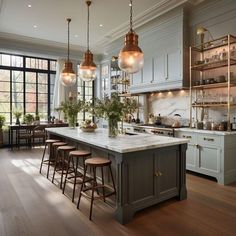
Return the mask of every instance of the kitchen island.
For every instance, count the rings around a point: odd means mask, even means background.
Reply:
[[[139,134],[131,133],[128,135],[120,135],[115,138],[109,138],[107,129],[98,129],[93,133],[87,133],[83,132],[78,128],[72,129],[67,127],[65,128],[46,128],[50,138],[54,138],[58,137],[62,140],[76,144],[80,148],[85,148],[91,151],[93,156],[101,156],[112,160],[112,167],[115,177],[117,190],[116,199],[116,209],[115,216],[118,221],[123,224],[127,223],[132,219],[135,212],[174,197],[176,197],[180,200],[186,199],[187,195],[186,186],[186,159],[187,139],[166,137],[147,134]]]

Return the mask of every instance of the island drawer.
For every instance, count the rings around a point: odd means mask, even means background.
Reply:
[[[175,137],[182,138],[184,138],[189,139],[189,144],[196,144],[196,134],[192,132],[191,132],[175,131]]]

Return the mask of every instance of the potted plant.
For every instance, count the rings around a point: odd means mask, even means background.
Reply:
[[[24,117],[24,123],[28,124],[28,125],[32,124],[32,123],[34,120],[34,116],[31,114],[25,114]]]
[[[40,116],[37,112],[34,118],[34,123],[35,125],[39,125],[40,123]]]
[[[19,119],[21,118],[22,114],[22,112],[18,110],[15,110],[13,113],[13,114],[16,119],[15,125],[16,123],[16,125],[20,125],[20,120]]]
[[[137,107],[137,103],[132,99],[125,98],[122,102],[119,97],[118,93],[113,93],[110,99],[107,95],[103,100],[97,99],[94,100],[93,111],[95,115],[96,116],[100,118],[104,118],[108,120],[108,123],[109,137],[116,137],[118,134],[118,122],[123,120],[125,116],[134,112]]]
[[[62,101],[61,106],[66,116],[68,117],[69,127],[74,128],[75,128],[77,121],[77,114],[84,109],[84,102],[81,100],[73,101],[75,100],[68,100],[70,101],[63,102]]]
[[[0,147],[2,147],[3,143],[3,128],[5,124],[6,119],[4,115],[0,115]]]

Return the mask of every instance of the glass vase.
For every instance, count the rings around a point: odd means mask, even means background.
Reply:
[[[69,127],[71,128],[75,128],[76,126],[77,116],[75,115],[71,115],[73,116],[69,116],[68,119]]]
[[[116,137],[118,134],[118,120],[116,119],[109,119],[108,122],[108,133],[109,137]]]

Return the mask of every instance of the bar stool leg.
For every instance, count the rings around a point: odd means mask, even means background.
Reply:
[[[74,202],[75,193],[76,183],[77,176],[78,162],[79,162],[78,158],[76,158],[75,173],[74,180],[73,193],[72,198],[72,202]]]
[[[53,184],[54,182],[55,174],[58,163],[59,156],[59,152],[60,151],[56,150],[56,154],[55,163],[53,174],[52,181]]]
[[[64,194],[65,190],[67,177],[68,177],[69,167],[71,159],[71,156],[69,156],[67,169],[66,172],[64,184],[62,193]]]
[[[62,189],[63,179],[64,171],[65,159],[66,153],[64,150],[62,157],[62,169],[61,176],[60,189]]]
[[[39,173],[41,173],[42,169],[42,167],[43,163],[46,150],[46,148],[47,144],[45,143],[44,151],[43,154],[40,167]]]
[[[93,176],[94,179],[92,185],[92,192],[91,201],[90,210],[90,214],[89,219],[91,220],[92,215],[92,211],[94,198],[94,194],[95,186],[97,185],[96,182],[96,167],[93,167],[93,174],[94,178]]]
[[[83,179],[80,190],[79,197],[77,205],[77,209],[79,209],[80,202],[83,189],[85,182],[86,175],[87,171],[87,167],[85,164]]]
[[[47,175],[47,180],[49,176],[49,172],[52,159],[53,155],[52,144],[50,144],[48,145],[49,151],[49,158],[48,162]]]
[[[104,178],[103,167],[101,167],[102,181],[103,189],[102,187],[103,191],[103,200],[105,203],[105,193],[104,182]]]

